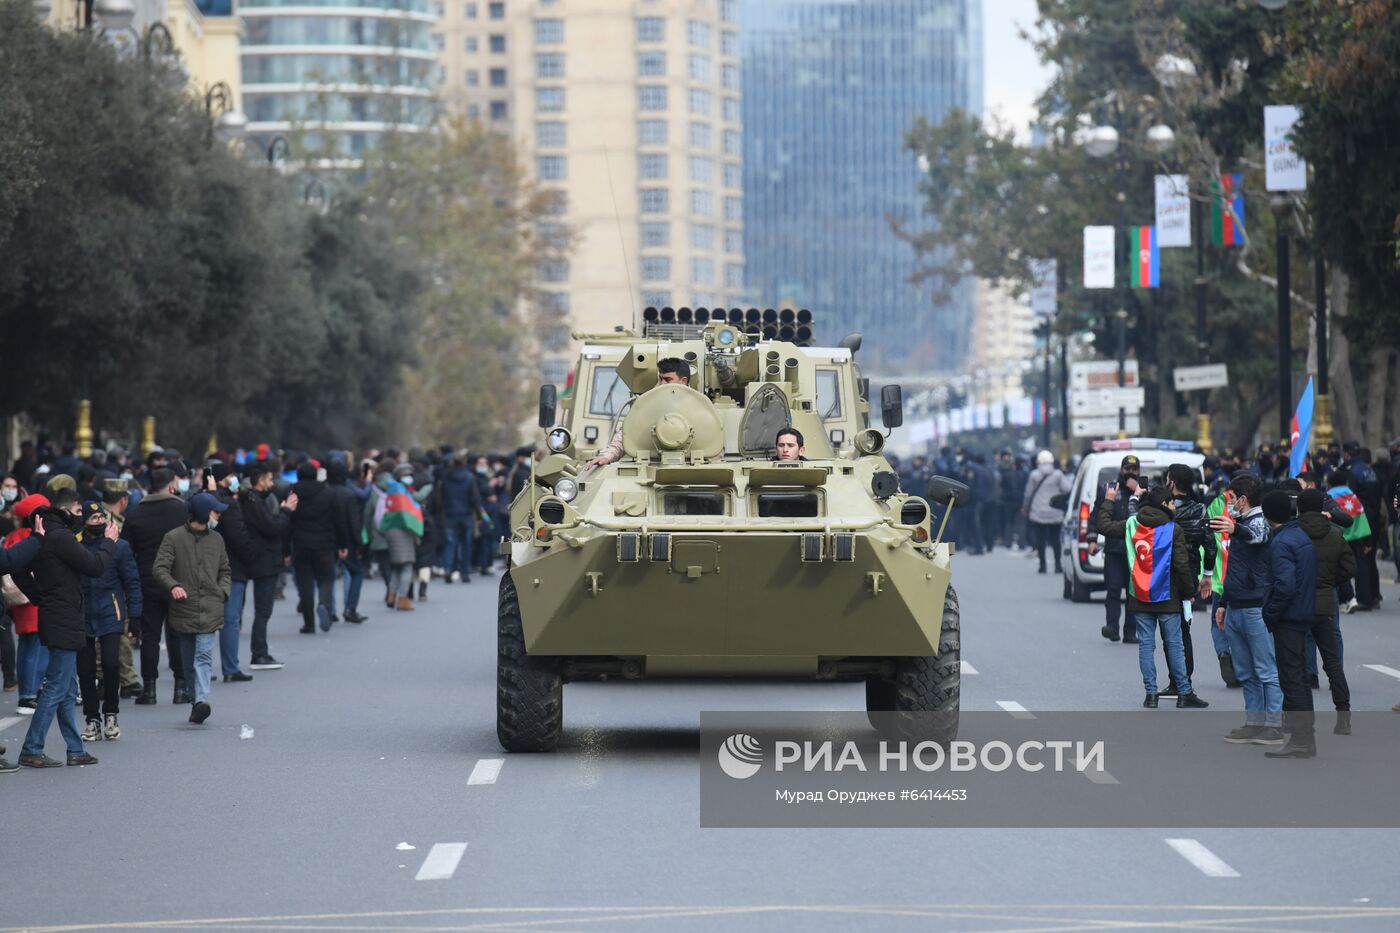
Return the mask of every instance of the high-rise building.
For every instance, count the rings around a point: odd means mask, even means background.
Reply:
[[[558,224],[576,236],[570,259],[543,264],[537,282],[577,329],[596,331],[635,323],[644,305],[729,306],[743,295],[742,128],[737,0],[493,0],[452,4],[439,26],[445,101],[513,136],[541,185],[564,193]],[[562,353],[553,365],[560,365],[568,339],[552,341]]]
[[[748,287],[758,303],[806,306],[817,312],[820,339],[837,340],[848,330],[864,333],[863,356],[885,369],[956,369],[967,357],[975,287],[970,281],[956,288],[950,302],[935,303],[933,283],[909,284],[918,262],[911,246],[892,233],[889,217],[915,228],[928,221],[916,157],[904,148],[904,135],[919,115],[938,121],[953,106],[979,114],[982,107],[981,0],[764,0],[745,5],[743,34],[745,247]]]
[[[246,24],[242,58],[244,104],[250,137],[265,143],[279,134],[291,140],[297,158],[325,165],[352,167],[358,164],[383,133],[393,130],[416,131],[430,124],[437,107],[433,96],[437,77],[437,58],[431,33],[438,16],[429,0],[332,0],[239,0],[236,8]]]

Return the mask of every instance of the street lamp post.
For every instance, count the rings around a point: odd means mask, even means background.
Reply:
[[[221,81],[209,87],[204,98],[205,110],[211,121],[210,141],[230,142],[242,136],[246,129],[247,117],[235,107],[233,92],[228,84]]]
[[[1276,224],[1277,308],[1278,347],[1277,354],[1280,438],[1287,443],[1291,433],[1292,399],[1291,308],[1289,254],[1290,247],[1287,226],[1290,205],[1287,198],[1276,197],[1271,200],[1271,208],[1275,216]]]
[[[1330,419],[1327,300],[1326,289],[1327,282],[1325,262],[1314,244],[1315,259],[1314,264],[1315,290],[1315,321],[1317,364],[1317,378],[1312,435],[1316,449],[1324,449],[1332,443],[1333,431]]]
[[[1204,236],[1204,205],[1195,205],[1194,210],[1194,223],[1193,238],[1195,245],[1196,275],[1193,285],[1195,301],[1195,328],[1199,362],[1204,365],[1210,362],[1206,325],[1206,290]],[[1211,449],[1210,418],[1208,407],[1209,389],[1198,389],[1197,394],[1198,420],[1197,444],[1203,452],[1209,453]]]

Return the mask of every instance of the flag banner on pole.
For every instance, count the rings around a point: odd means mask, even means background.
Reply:
[[[1137,288],[1156,288],[1160,286],[1160,253],[1155,228],[1151,226],[1138,226],[1130,229],[1131,243],[1131,286]]]
[[[1054,315],[1057,310],[1057,261],[1053,259],[1031,259],[1029,263],[1033,281],[1030,293],[1031,308],[1034,313],[1044,315]]]
[[[1296,123],[1300,117],[1299,108],[1291,105],[1277,105],[1264,107],[1266,178],[1266,191],[1302,191],[1307,189],[1307,164],[1297,153],[1293,145],[1292,135]]]
[[[1188,176],[1179,174],[1154,176],[1156,240],[1158,248],[1191,247],[1191,208]]]
[[[1116,227],[1101,225],[1092,225],[1083,227],[1083,287],[1087,289],[1111,289],[1115,287],[1115,263]]]
[[[1239,173],[1228,173],[1222,175],[1219,183],[1216,187],[1211,209],[1211,236],[1213,245],[1243,245],[1245,236],[1244,224],[1245,210],[1243,191],[1243,176]],[[1227,201],[1233,210],[1225,208]]]
[[[1311,442],[1311,434],[1314,404],[1314,392],[1312,379],[1310,377],[1292,419],[1290,431],[1290,477],[1296,477],[1307,468],[1307,457]]]
[[[1337,502],[1343,511],[1353,519],[1352,525],[1343,530],[1343,538],[1347,541],[1361,540],[1371,537],[1371,527],[1363,506],[1357,494],[1347,485],[1328,488],[1328,495]]]

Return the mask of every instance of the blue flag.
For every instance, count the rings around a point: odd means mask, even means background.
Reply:
[[[1311,433],[1314,405],[1314,394],[1312,378],[1310,378],[1301,397],[1291,423],[1290,436],[1291,451],[1290,456],[1290,477],[1296,477],[1307,468],[1307,457],[1311,439]]]

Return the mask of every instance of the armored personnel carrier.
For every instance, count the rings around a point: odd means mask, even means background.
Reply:
[[[870,427],[868,389],[856,362],[858,334],[830,348],[811,347],[811,316],[804,311],[646,309],[643,331],[574,336],[583,343],[570,390],[561,398],[552,384],[541,388],[539,421],[547,450],[511,507],[510,568],[499,589],[497,727],[501,746],[510,751],[551,751],[562,734],[564,684],[574,680],[684,677],[864,680],[872,723],[894,732],[945,741],[956,737],[960,666],[959,607],[951,581],[950,550],[924,499],[903,491],[883,452],[885,435]],[[929,494],[947,510],[966,501],[966,486],[938,477]],[[901,388],[892,384],[881,391],[883,423],[890,428],[902,423]],[[776,459],[778,430],[795,427],[804,442],[801,459]],[[615,440],[621,444],[612,463],[589,463]],[[677,360],[689,379],[676,381]]]

